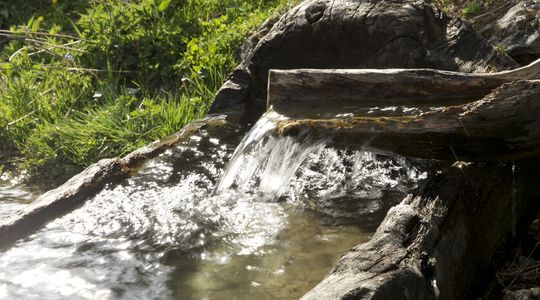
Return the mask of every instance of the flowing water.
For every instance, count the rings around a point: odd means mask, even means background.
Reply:
[[[23,183],[23,176],[12,176],[7,173],[0,173],[0,219],[8,216],[20,209],[33,202],[37,198],[41,191],[35,188],[31,188]]]
[[[141,167],[137,174],[119,184],[109,185],[75,211],[50,223],[37,233],[19,242],[12,248],[0,254],[0,298],[47,299],[284,299],[298,298],[322,279],[341,254],[354,245],[368,240],[390,207],[398,202],[426,174],[408,160],[365,152],[360,149],[335,149],[328,145],[329,139],[312,138],[307,132],[296,138],[280,138],[272,134],[274,114],[261,119],[243,141],[238,141],[245,131],[243,126],[231,124],[217,128],[210,127],[171,148]]]

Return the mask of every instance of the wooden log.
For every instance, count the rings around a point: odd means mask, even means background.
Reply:
[[[439,110],[414,116],[386,117],[354,117],[342,119],[291,119],[278,122],[278,133],[288,135],[308,127],[315,133],[333,136],[336,143],[363,145],[384,152],[390,152],[412,157],[432,159],[478,161],[515,159],[540,154],[540,80],[507,83],[482,99],[472,103],[444,108]]]
[[[299,114],[305,113],[307,108],[315,108],[320,111],[340,107],[355,107],[394,106],[399,105],[428,107],[437,106],[457,105],[481,99],[493,89],[504,83],[525,79],[540,79],[540,59],[529,65],[515,70],[492,73],[466,73],[427,69],[306,69],[284,70],[269,70],[267,106],[284,115]]]
[[[448,169],[444,169],[429,176],[424,186],[390,210],[370,241],[355,247],[343,256],[324,280],[302,298],[306,300],[328,299],[501,299],[495,295],[484,297],[491,282],[495,280],[495,270],[506,258],[502,254],[509,250],[529,226],[539,207],[538,170],[540,163],[535,158],[515,162],[458,164]]]

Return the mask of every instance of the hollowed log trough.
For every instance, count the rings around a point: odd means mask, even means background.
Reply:
[[[487,74],[471,74],[424,69],[416,70],[393,69],[387,70],[270,70],[268,93],[268,106],[291,119],[278,122],[278,129],[281,134],[290,135],[306,127],[310,128],[314,133],[332,135],[336,144],[359,144],[378,151],[394,153],[413,157],[430,159],[476,161],[509,160],[538,155],[540,150],[540,80],[540,60],[518,70]],[[417,115],[395,116],[378,116],[360,115],[342,118],[313,118],[313,111],[330,111],[336,115],[354,109],[398,105],[421,108],[438,107],[428,112]]]
[[[270,70],[268,90],[268,107],[290,118],[278,122],[277,131],[289,136],[307,127],[315,134],[335,136],[333,142],[414,157],[447,161],[437,166],[415,192],[389,211],[385,219],[369,242],[355,247],[343,255],[323,281],[305,295],[302,299],[449,299],[500,298],[503,292],[495,285],[495,270],[529,225],[539,208],[540,126],[540,83],[539,61],[515,71],[487,74],[471,74],[429,70]],[[337,117],[312,113],[317,110],[343,116],[350,108],[397,105],[440,108],[416,115],[372,117],[368,115]]]

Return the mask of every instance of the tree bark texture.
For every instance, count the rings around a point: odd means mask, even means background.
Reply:
[[[278,129],[281,134],[291,134],[308,127],[313,132],[323,135],[333,136],[336,143],[363,145],[378,151],[396,153],[406,156],[429,159],[474,161],[509,160],[540,154],[540,80],[529,80],[505,84],[482,99],[468,104],[448,107],[414,116],[380,117],[356,117],[337,119],[291,119],[278,122]]]

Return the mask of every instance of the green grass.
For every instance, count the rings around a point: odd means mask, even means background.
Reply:
[[[62,180],[101,158],[123,155],[150,142],[175,132],[189,122],[204,115],[224,78],[237,64],[234,53],[251,31],[269,17],[290,6],[290,0],[137,0],[133,1],[111,0],[33,0],[20,3],[0,3],[1,24],[4,28],[0,33],[0,43],[5,42],[0,54],[0,153],[4,160],[1,164],[11,163],[25,169],[35,179],[45,172],[48,178],[58,177]]]
[[[503,0],[428,0],[427,3],[431,4],[443,11],[451,16],[459,17],[463,19],[472,19],[477,16],[486,13],[490,12],[492,10],[497,8],[506,3],[508,3]],[[505,13],[505,10],[501,10],[493,14],[489,14],[489,16],[486,16],[485,21],[489,21],[491,17],[500,17],[502,13]],[[483,20],[475,20],[474,19],[475,23],[480,23],[480,25],[485,25],[484,22],[480,22]]]
[[[468,18],[472,17],[476,15],[480,12],[482,7],[481,7],[480,3],[476,2],[470,2],[466,7],[462,9],[462,15]]]

